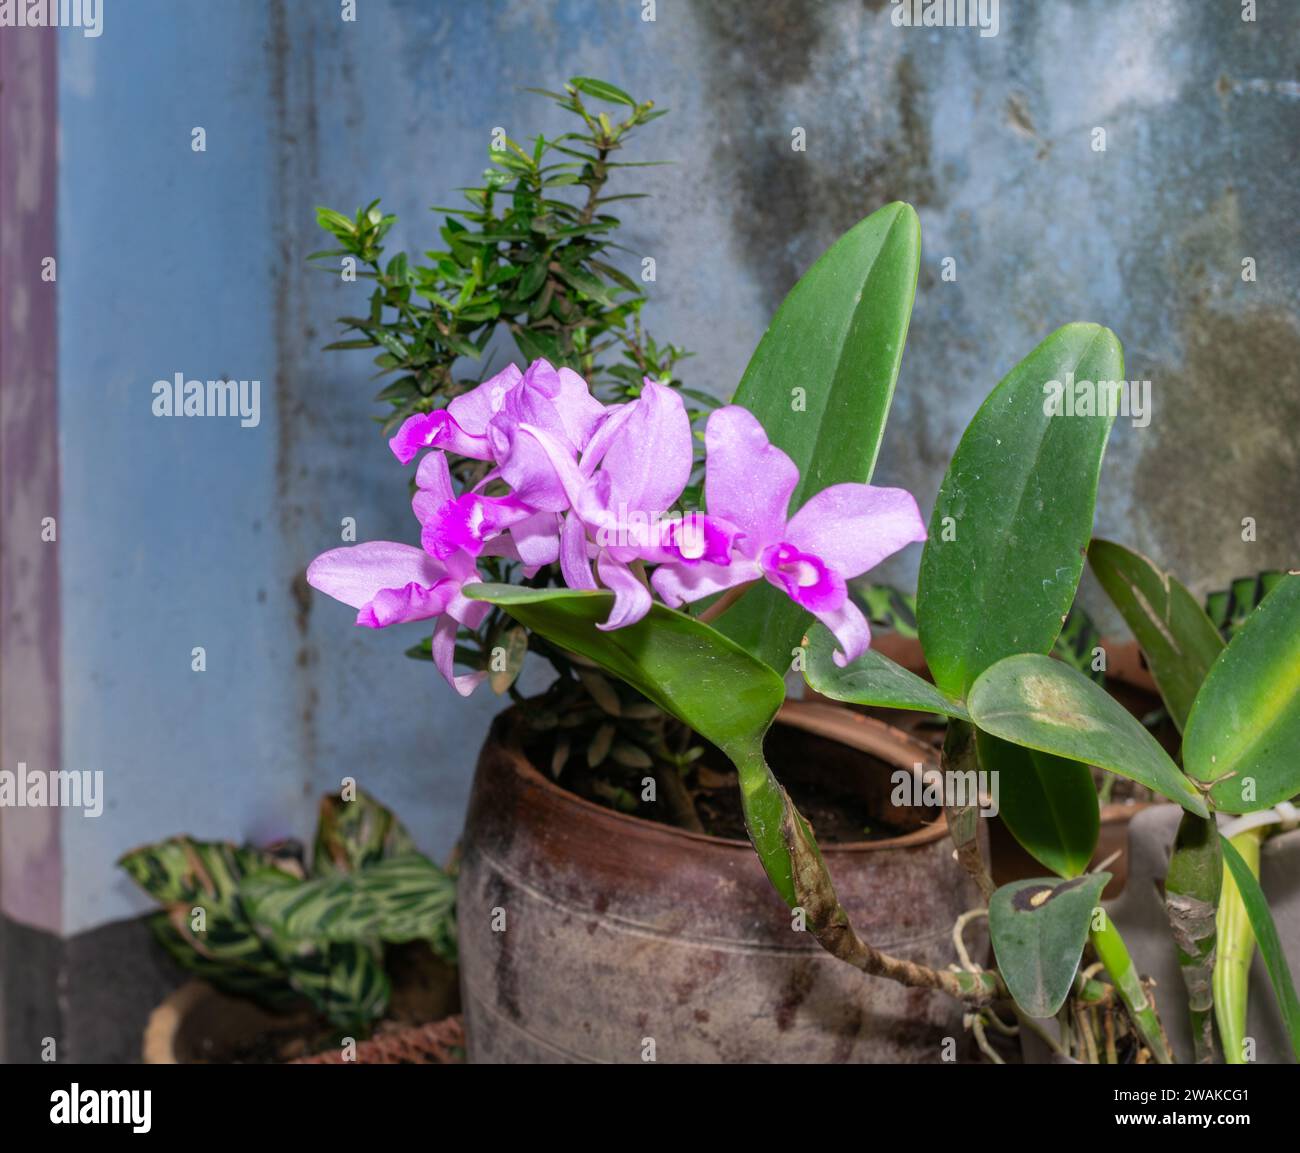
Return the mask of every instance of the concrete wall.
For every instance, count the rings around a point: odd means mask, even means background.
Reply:
[[[310,831],[316,797],[350,774],[398,809],[425,849],[445,854],[458,831],[476,749],[497,701],[485,693],[464,704],[401,652],[420,632],[354,630],[349,610],[304,591],[299,574],[353,516],[363,538],[415,539],[400,472],[375,431],[365,355],[322,353],[336,315],[358,310],[358,291],[304,265],[319,242],[312,205],[350,209],[377,196],[402,218],[394,240],[422,250],[437,241],[429,204],[446,203],[481,171],[493,126],[522,137],[559,127],[564,116],[518,89],[585,73],[604,77],[673,111],[643,134],[644,154],[676,161],[633,178],[656,198],[626,206],[628,247],[658,261],[651,329],[696,351],[690,382],[723,394],[732,390],[769,315],[798,274],[844,228],[889,199],[909,199],[921,213],[925,253],[912,333],[877,479],[913,488],[927,508],[961,430],[989,388],[1052,328],[1078,318],[1110,324],[1126,343],[1130,376],[1153,380],[1154,418],[1146,429],[1117,425],[1102,489],[1098,528],[1152,553],[1202,590],[1245,572],[1300,561],[1295,510],[1300,501],[1296,146],[1300,136],[1300,7],[1286,0],[1259,0],[1257,23],[1242,23],[1237,0],[1002,0],[999,33],[893,27],[885,0],[791,3],[660,0],[649,23],[640,0],[358,1],[356,23],[343,23],[337,1],[106,0],[102,37],[59,32],[58,363],[63,767],[105,771],[109,808],[99,820],[61,814],[61,907],[45,926],[74,934],[146,907],[111,864],[126,847],[171,833],[260,838]],[[261,379],[261,425],[151,416],[151,385],[174,375]],[[900,583],[914,579],[916,549],[886,572]],[[1258,543],[1241,542],[1243,516],[1258,518]],[[1240,280],[1242,258],[1258,260],[1257,283]],[[193,647],[206,648],[207,672],[191,672]],[[957,281],[940,280],[941,259],[955,257]],[[191,151],[193,127],[206,128],[207,152]],[[1107,129],[1107,151],[1091,151],[1095,127]],[[806,129],[807,151],[791,150],[793,128]]]

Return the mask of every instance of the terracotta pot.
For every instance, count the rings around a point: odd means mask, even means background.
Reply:
[[[148,1064],[204,1063],[225,1060],[249,1038],[309,1028],[313,1019],[308,1012],[285,1015],[271,1013],[250,1000],[226,995],[201,980],[191,980],[174,991],[151,1013],[144,1032],[142,1058]]]
[[[964,1045],[961,1006],[944,996],[869,977],[825,954],[809,934],[793,932],[791,913],[772,889],[749,843],[695,834],[600,808],[560,788],[530,763],[519,742],[516,716],[499,717],[480,756],[463,843],[458,905],[462,994],[470,1060],[481,1062],[632,1062],[644,1060],[653,1040],[655,1060],[666,1062],[939,1062],[945,1037]],[[950,934],[956,916],[979,903],[976,891],[954,860],[941,813],[880,809],[892,825],[912,830],[891,840],[822,846],[840,898],[862,934],[881,949],[941,968],[955,960]],[[791,786],[799,774],[818,774],[837,761],[838,780],[851,780],[862,796],[887,805],[892,769],[936,761],[934,750],[875,720],[825,705],[791,702],[769,736],[768,752],[777,776]]]

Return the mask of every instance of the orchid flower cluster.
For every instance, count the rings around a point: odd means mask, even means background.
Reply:
[[[915,499],[904,490],[851,483],[831,485],[788,514],[800,472],[749,411],[733,404],[710,413],[705,432],[704,511],[679,508],[694,464],[694,433],[680,394],[647,378],[637,399],[605,406],[576,372],[536,359],[524,373],[512,365],[437,411],[410,416],[388,443],[403,466],[419,459],[412,508],[421,527],[421,547],[379,540],[327,551],[312,562],[306,575],[311,586],[357,609],[357,624],[372,628],[433,619],[432,656],[441,674],[462,696],[470,694],[487,673],[455,674],[457,631],[479,628],[492,607],[466,594],[466,587],[482,580],[480,559],[494,556],[519,564],[526,579],[556,563],[570,589],[611,591],[614,603],[602,629],[624,628],[643,620],[657,598],[675,609],[764,579],[827,625],[841,646],[835,658],[842,666],[857,658],[871,643],[868,622],[849,594],[848,583],[906,545],[926,538]],[[447,454],[488,463],[481,481],[457,493]]]

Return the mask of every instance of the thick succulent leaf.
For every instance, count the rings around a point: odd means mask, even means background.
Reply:
[[[1020,653],[1049,653],[1074,598],[1092,525],[1101,460],[1114,416],[1049,415],[1049,382],[1119,380],[1123,377],[1123,353],[1113,332],[1093,324],[1072,324],[1053,333],[1006,376],[976,413],[955,452],[937,498],[922,559],[918,584],[918,624],[927,662],[936,684],[950,696],[963,699],[979,674],[1002,658]]]
[[[1213,785],[1209,793],[1218,809],[1239,814],[1266,808],[1300,793],[1300,575],[1287,575],[1245,620],[1207,675],[1189,714],[1183,744],[1183,761],[1187,773],[1200,782]]]
[[[416,940],[437,940],[442,933],[442,923],[452,916],[455,899],[455,881],[419,853],[376,861],[352,873],[317,878],[291,887],[274,884],[264,887],[256,876],[245,885],[244,901],[250,920],[261,930],[269,927],[277,937],[313,942],[341,942],[398,943]]]
[[[1055,1015],[1071,989],[1090,930],[1093,912],[1111,875],[1103,872],[1066,880],[1047,878],[1024,880],[1000,887],[988,902],[990,935],[999,969],[1015,1001],[1030,1017],[1043,1018]]]
[[[358,790],[353,800],[345,800],[341,794],[328,795],[321,799],[312,865],[314,876],[350,873],[378,861],[415,852],[415,846],[408,832],[392,811],[364,792]]]
[[[1296,1058],[1300,1061],[1300,1004],[1287,960],[1265,896],[1257,878],[1230,840],[1221,838],[1224,862],[1236,886],[1267,969]]]
[[[825,696],[849,703],[936,713],[966,721],[970,719],[964,705],[946,696],[931,684],[876,651],[868,649],[861,657],[842,668],[835,663],[833,655],[838,649],[838,643],[828,629],[818,623],[808,634],[805,678],[810,687]]]
[[[618,677],[720,748],[738,768],[749,834],[773,884],[787,901],[795,899],[792,866],[784,834],[788,800],[763,759],[763,737],[785,698],[784,680],[769,666],[707,624],[656,603],[639,623],[607,631],[596,627],[608,618],[613,599],[611,593],[482,584],[466,586],[466,595],[498,605],[521,624],[563,648],[587,658]]]
[[[1084,873],[1096,849],[1100,824],[1099,801],[1089,765],[1007,742],[981,730],[977,735],[980,768],[996,776],[1000,817],[1019,844],[1039,862],[1063,878],[1070,878]]]
[[[1051,658],[1031,653],[1004,659],[982,673],[971,690],[967,706],[978,728],[1015,744],[1097,766],[1143,784],[1200,816],[1209,815],[1205,801],[1147,730],[1116,701],[1084,675]]]
[[[1148,558],[1110,541],[1095,539],[1089,547],[1089,562],[1097,578],[1135,636],[1170,715],[1181,732],[1198,689],[1224,646],[1219,632],[1194,597],[1181,583],[1159,568]]]
[[[871,480],[903,353],[919,269],[920,231],[917,215],[909,205],[896,203],[883,207],[845,233],[790,290],[755,351],[733,400],[759,418],[773,443],[789,454],[800,470],[800,482],[790,505],[797,510],[808,498],[832,484]],[[782,593],[761,581],[718,619],[716,627],[775,669],[786,671],[810,617]]]

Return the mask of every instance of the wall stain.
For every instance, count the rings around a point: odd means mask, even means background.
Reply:
[[[1152,442],[1146,445],[1134,473],[1134,494],[1137,507],[1149,510],[1142,529],[1156,542],[1155,555],[1176,573],[1209,574],[1212,584],[1272,567],[1295,567],[1300,561],[1300,545],[1293,512],[1300,504],[1300,445],[1294,433],[1300,426],[1300,334],[1284,311],[1263,308],[1228,316],[1195,302],[1184,316],[1184,356],[1181,364],[1153,364],[1147,374],[1153,382]],[[1242,517],[1256,519],[1257,542],[1242,541]]]
[[[773,312],[795,281],[834,239],[876,208],[900,198],[921,207],[937,200],[936,183],[930,167],[931,136],[925,86],[907,47],[883,70],[872,68],[870,83],[880,91],[861,107],[844,108],[835,82],[846,31],[855,27],[840,4],[796,5],[778,2],[722,3],[693,0],[692,9],[700,29],[707,97],[718,123],[744,126],[738,136],[721,141],[716,153],[724,170],[723,184],[739,201],[729,217],[737,246],[760,288],[766,309]],[[796,126],[807,129],[807,151],[793,151],[791,133]]]
[[[298,483],[308,472],[299,458],[300,445],[312,442],[309,428],[316,423],[312,406],[302,391],[297,366],[306,363],[314,337],[301,284],[304,274],[303,220],[310,220],[309,198],[319,169],[319,147],[315,85],[315,37],[313,25],[295,22],[292,36],[285,0],[270,0],[269,9],[268,68],[276,144],[273,217],[274,338],[276,350],[274,401],[276,408],[275,505],[281,543],[291,557],[301,557],[307,550],[302,528],[311,518],[302,503]],[[288,590],[296,608],[293,617],[298,639],[295,661],[299,706],[299,745],[303,793],[313,793],[312,772],[317,759],[316,715],[320,694],[311,672],[319,655],[310,635],[312,593],[303,569],[295,565]]]

